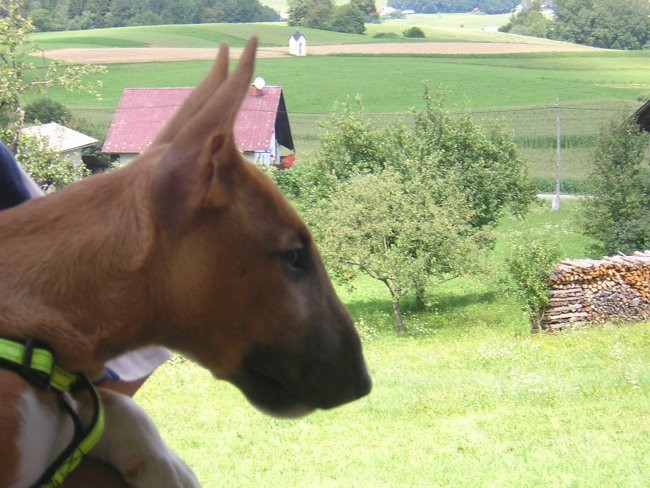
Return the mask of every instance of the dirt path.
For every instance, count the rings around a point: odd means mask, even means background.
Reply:
[[[580,51],[593,51],[595,48],[570,44],[536,44],[514,43],[439,43],[432,42],[428,43],[383,43],[336,45],[308,46],[308,55],[349,54],[488,54],[541,52]],[[209,60],[215,58],[217,48],[174,48],[152,47],[150,48],[99,48],[51,50],[44,53],[46,57],[74,63],[99,63],[103,64],[118,63],[164,61],[197,60]],[[274,58],[288,56],[288,49],[284,47],[261,47],[258,51],[258,58]],[[238,48],[231,48],[231,56],[237,58],[242,50]]]

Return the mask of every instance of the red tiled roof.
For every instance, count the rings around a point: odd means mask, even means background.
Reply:
[[[117,154],[121,153],[136,154],[145,150],[151,143],[157,134],[192,90],[192,88],[136,88],[134,89],[125,89],[114,115],[102,149],[103,152]],[[261,95],[255,96],[252,89],[245,97],[235,123],[235,141],[241,151],[264,151],[269,149],[275,126],[276,118],[282,93],[281,86],[265,86]]]

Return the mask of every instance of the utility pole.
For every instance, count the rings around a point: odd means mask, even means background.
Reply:
[[[552,210],[557,211],[560,207],[560,197],[561,179],[560,175],[561,157],[561,125],[560,106],[559,97],[556,100],[556,155],[555,188],[555,194],[552,205]]]

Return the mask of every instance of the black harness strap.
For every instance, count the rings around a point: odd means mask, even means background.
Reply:
[[[80,375],[79,386],[90,394],[94,404],[93,415],[88,427],[84,428],[79,416],[63,394],[59,395],[60,402],[65,411],[69,414],[74,424],[74,436],[70,443],[51,464],[32,488],[54,488],[60,486],[64,480],[79,464],[88,453],[98,442],[103,432],[104,424],[103,408],[98,394],[92,384],[84,375]]]

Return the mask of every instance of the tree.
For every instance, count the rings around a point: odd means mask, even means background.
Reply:
[[[351,0],[351,4],[355,6],[363,13],[365,17],[364,21],[367,23],[379,23],[380,21],[379,14],[376,7],[375,0]]]
[[[218,21],[233,23],[275,21],[280,19],[279,14],[270,8],[262,5],[258,0],[217,0],[213,5],[209,12],[213,15],[221,13],[223,17]]]
[[[388,147],[381,142],[385,132],[373,125],[370,119],[364,114],[361,99],[357,97],[354,101],[347,99],[339,111],[333,113],[329,121],[322,122],[321,126],[324,130],[319,153],[318,161],[339,180],[346,179],[354,174],[364,174],[377,173],[385,169],[389,158]]]
[[[271,8],[261,4],[258,0],[80,0],[34,0],[24,3],[24,14],[32,18],[36,30],[41,31],[66,30],[79,30],[137,25],[178,24],[218,22],[251,22],[276,21],[280,19],[279,14]]]
[[[92,23],[92,28],[103,28],[108,26],[106,21],[108,13],[110,12],[111,0],[88,0],[86,3],[85,10],[89,12],[91,16],[93,24]]]
[[[552,37],[561,40],[603,48],[622,49],[643,49],[650,40],[650,3],[646,0],[555,0],[555,19],[553,26]]]
[[[224,4],[219,2],[215,2],[212,6],[204,8],[202,14],[202,21],[208,23],[221,23],[225,22],[227,14]]]
[[[402,167],[402,160],[417,160],[434,166],[436,172],[461,189],[470,205],[466,211],[471,215],[471,224],[479,228],[495,225],[506,208],[518,215],[523,215],[534,197],[534,189],[527,172],[528,164],[519,153],[512,133],[499,120],[487,121],[482,125],[477,124],[467,110],[455,115],[444,109],[444,96],[434,98],[427,87],[424,88],[424,109],[411,111],[412,129],[407,130],[400,121],[383,128],[378,128],[364,112],[359,98],[353,103],[349,100],[322,125],[323,132],[317,158],[309,174],[321,196],[326,195],[334,181],[346,179],[357,174],[376,174],[392,168],[407,172],[408,167]]]
[[[287,22],[289,26],[301,26],[303,21],[307,15],[309,9],[310,3],[308,0],[288,0],[288,18]]]
[[[67,108],[62,104],[53,100],[46,98],[40,98],[30,103],[25,106],[25,122],[36,122],[45,123],[54,122],[62,124],[66,124],[71,119],[71,114]]]
[[[482,12],[488,14],[498,14],[511,12],[517,5],[521,3],[521,0],[391,0],[390,5],[400,10],[411,9],[418,13],[463,13],[472,11],[474,8],[478,8]]]
[[[357,6],[351,3],[346,4],[335,7],[329,29],[333,31],[338,32],[357,34],[363,34],[365,31],[365,15]]]
[[[176,1],[168,3],[161,15],[163,22],[175,24],[193,24],[199,22],[199,15],[201,8],[197,0],[176,0]]]
[[[46,193],[60,189],[88,175],[88,169],[81,163],[76,164],[61,154],[50,148],[47,139],[23,135],[19,140],[15,151],[16,157],[22,167]],[[12,135],[5,133],[2,137],[6,140]]]
[[[51,12],[43,8],[36,8],[38,9],[33,9],[30,13],[33,25],[35,30],[41,32],[47,32],[56,30],[55,25],[53,21]]]
[[[360,272],[383,283],[390,293],[397,332],[405,332],[400,302],[413,288],[424,287],[432,281],[440,283],[469,270],[475,264],[480,246],[479,232],[469,226],[463,211],[463,198],[443,180],[424,174],[428,167],[420,166],[417,179],[404,179],[404,175],[392,171],[354,176],[335,185],[329,200],[322,200],[311,212],[311,226],[321,247],[324,258],[335,276],[349,280]]]
[[[288,25],[327,30],[329,29],[335,6],[333,0],[289,0],[288,7],[289,5],[288,13],[289,17],[288,21]]]
[[[349,101],[325,125],[317,160],[292,170],[293,178],[283,178],[280,184],[298,204],[306,219],[315,230],[327,261],[340,279],[362,272],[384,283],[391,293],[397,329],[403,329],[399,302],[407,293],[415,293],[416,300],[422,301],[426,288],[474,269],[481,248],[491,245],[491,230],[506,209],[522,215],[534,196],[533,186],[527,176],[525,161],[519,156],[511,134],[495,123],[484,128],[476,124],[467,112],[456,117],[435,104],[426,90],[425,94],[426,108],[412,113],[413,130],[398,121],[379,129],[359,110],[355,111]]]
[[[29,56],[36,54],[41,58],[41,50],[38,45],[27,38],[28,34],[34,30],[29,18],[23,16],[21,12],[21,2],[17,0],[9,0],[0,4],[0,110],[12,114],[17,114],[21,104],[20,100],[21,95],[29,91],[41,92],[51,86],[60,86],[73,91],[84,91],[99,96],[98,89],[102,83],[92,79],[92,75],[105,72],[105,67],[98,65],[67,65],[54,61],[38,67]],[[17,126],[15,134],[19,134]]]
[[[533,0],[517,14],[513,15],[507,24],[499,28],[499,31],[506,32],[514,34],[544,38],[548,37],[551,31],[552,21],[541,13],[541,0]]]
[[[487,121],[480,126],[467,110],[455,115],[444,109],[444,96],[434,98],[425,86],[425,109],[413,112],[414,126],[412,149],[421,159],[435,154],[436,170],[460,188],[469,203],[467,212],[471,213],[471,225],[480,228],[494,226],[507,208],[517,216],[523,215],[534,198],[534,188],[528,176],[528,163],[522,158],[514,141],[513,133],[498,120]]]
[[[605,129],[601,133],[595,150],[593,168],[590,178],[592,198],[586,200],[583,207],[583,229],[586,234],[599,240],[602,254],[614,254],[620,251],[626,253],[650,248],[650,170],[645,159],[647,154],[647,135],[641,131],[635,121],[627,118],[622,120],[616,119]]]

